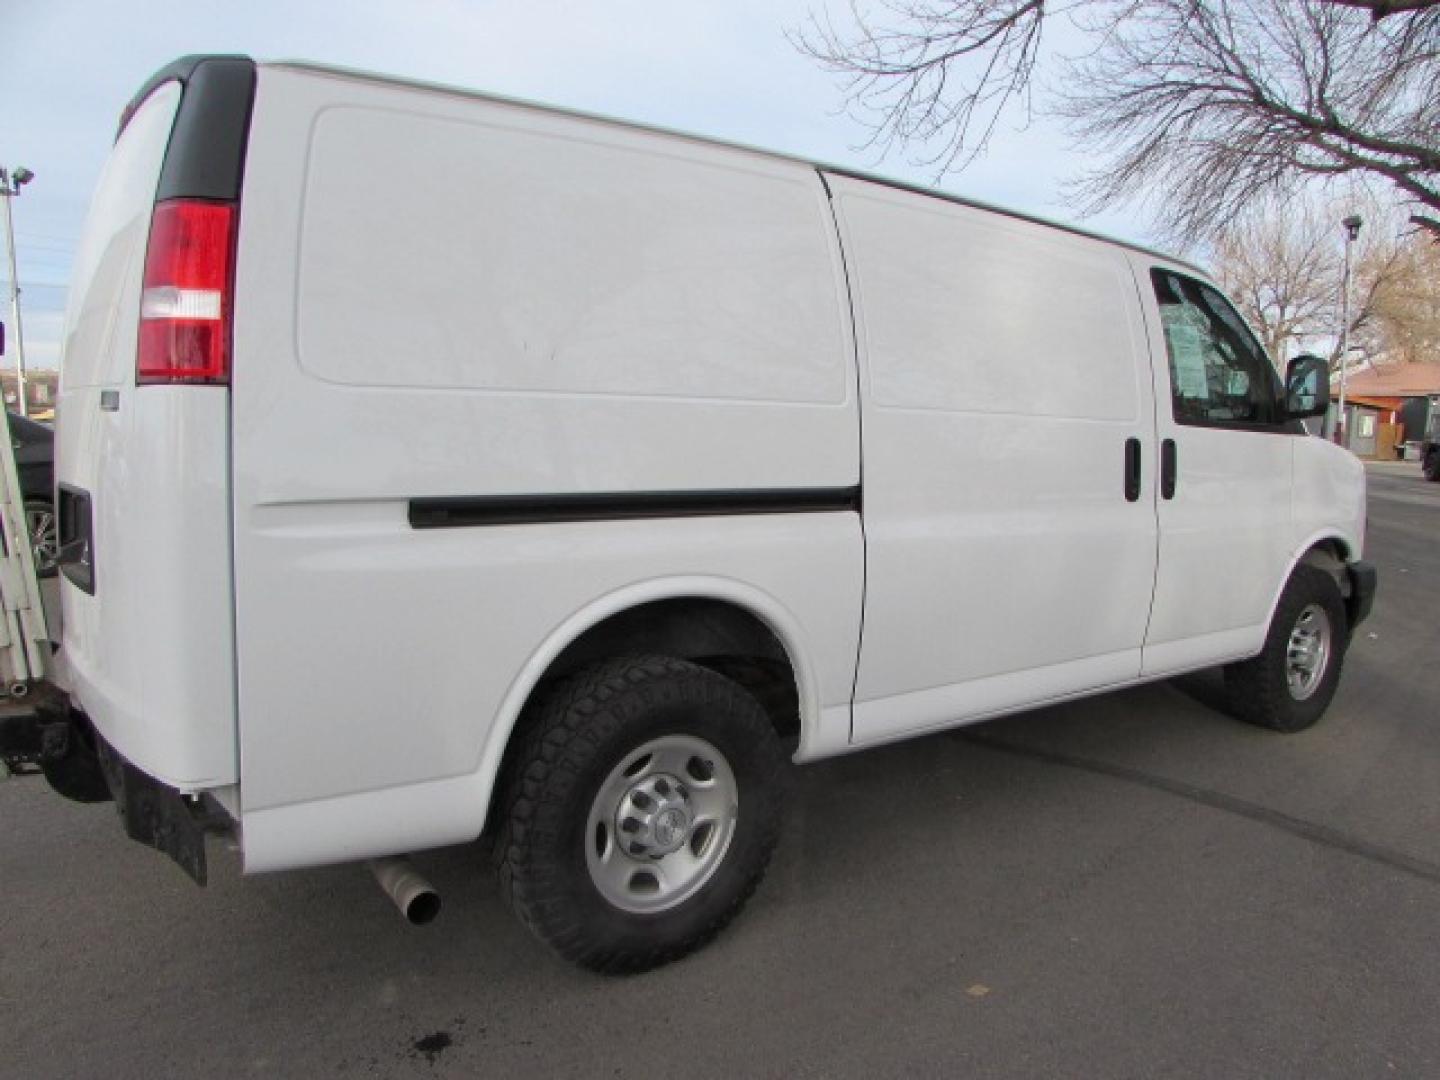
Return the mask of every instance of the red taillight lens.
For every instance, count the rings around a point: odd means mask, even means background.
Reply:
[[[144,272],[137,357],[138,383],[227,383],[230,375],[230,340],[235,214],[234,204],[173,199],[156,205],[152,217]]]

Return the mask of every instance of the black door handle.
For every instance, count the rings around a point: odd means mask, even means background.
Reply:
[[[1133,437],[1126,440],[1125,448],[1125,458],[1124,491],[1126,500],[1133,503],[1139,499],[1141,487],[1141,443],[1139,439]]]
[[[1162,498],[1168,500],[1174,497],[1177,479],[1177,448],[1174,439],[1164,439],[1161,446],[1161,490]]]

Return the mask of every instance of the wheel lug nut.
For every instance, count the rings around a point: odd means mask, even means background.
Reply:
[[[658,778],[654,784],[654,788],[657,793],[662,796],[668,795],[670,791],[669,783],[663,778]]]

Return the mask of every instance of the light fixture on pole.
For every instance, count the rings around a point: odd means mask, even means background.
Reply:
[[[1339,350],[1340,380],[1337,421],[1334,440],[1342,446],[1347,445],[1346,418],[1346,385],[1350,315],[1349,306],[1351,286],[1351,248],[1358,238],[1363,222],[1359,214],[1352,214],[1341,221],[1346,233],[1341,294],[1341,321]]]
[[[21,188],[34,178],[33,172],[25,167],[17,167],[10,171],[0,166],[0,200],[4,203],[10,281],[11,285],[11,305],[16,351],[17,391],[19,413],[23,416],[28,416],[25,373],[23,332],[21,320],[20,296],[11,205],[11,199],[20,194]]]

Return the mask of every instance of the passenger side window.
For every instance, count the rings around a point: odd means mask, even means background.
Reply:
[[[1258,343],[1228,301],[1214,288],[1171,271],[1157,268],[1150,272],[1161,315],[1169,363],[1173,416],[1177,423],[1210,426],[1239,426],[1270,425],[1276,422],[1279,385],[1276,373]]]

